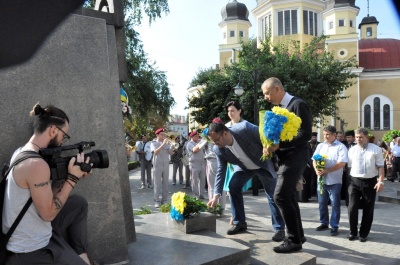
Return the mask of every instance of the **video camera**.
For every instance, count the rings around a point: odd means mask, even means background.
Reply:
[[[94,142],[87,142],[83,141],[73,145],[59,146],[61,147],[40,149],[39,153],[48,164],[50,168],[51,172],[51,180],[62,180],[67,178],[68,172],[68,165],[72,157],[76,157],[76,154],[71,156],[61,156],[62,152],[70,150],[75,150],[77,149],[79,153],[90,150],[92,146],[96,146]],[[89,172],[93,168],[108,168],[109,164],[108,153],[104,150],[92,150],[94,151],[84,154],[85,162],[87,157],[90,157],[89,164],[93,164],[91,166],[85,163],[79,163],[75,162],[75,165],[80,165],[82,171]]]

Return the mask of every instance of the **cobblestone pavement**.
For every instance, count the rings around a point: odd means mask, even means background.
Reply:
[[[317,256],[317,264],[357,264],[386,265],[400,265],[400,205],[376,201],[374,219],[371,231],[367,242],[362,243],[357,240],[351,242],[346,238],[348,234],[349,229],[347,207],[342,204],[341,211],[341,218],[339,232],[339,236],[330,236],[330,230],[318,232],[314,229],[319,225],[319,216],[318,203],[316,197],[312,197],[308,203],[300,203],[303,225],[307,239],[302,251]],[[251,231],[252,223],[257,223],[258,227],[262,222],[265,226],[265,230],[272,234],[270,213],[266,198],[261,190],[258,196],[252,196],[251,191],[244,194],[246,214],[250,232],[257,233],[257,231]],[[142,207],[146,207],[155,213],[159,211],[154,207],[153,196],[153,189],[140,189],[140,170],[137,169],[130,172],[129,177],[130,178],[132,202],[134,211],[138,210]],[[397,190],[400,190],[400,183],[396,182],[394,183],[385,181],[385,193],[395,194]],[[190,189],[182,189],[182,185],[172,185],[172,164],[170,170],[170,174],[169,189],[171,193],[178,191],[190,192]],[[227,200],[227,208],[225,214],[227,214],[220,219],[228,222],[230,210],[229,200]],[[359,218],[361,220],[361,210]]]

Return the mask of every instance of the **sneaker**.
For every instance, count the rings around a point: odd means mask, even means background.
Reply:
[[[140,188],[141,189],[145,189],[146,187],[143,183]]]
[[[155,208],[159,208],[160,206],[160,202],[155,202]]]
[[[322,224],[316,228],[316,231],[322,231],[327,230],[330,228],[326,225]]]
[[[338,233],[338,228],[332,228],[330,234],[332,236],[336,236],[340,233]]]
[[[276,242],[280,242],[284,240],[285,238],[285,232],[284,230],[280,230],[276,232],[272,238],[272,240]]]
[[[279,246],[278,247],[274,247],[273,250],[277,253],[288,253],[301,250],[302,249],[302,245],[300,242],[299,244],[293,243],[291,239],[285,238],[284,242]]]

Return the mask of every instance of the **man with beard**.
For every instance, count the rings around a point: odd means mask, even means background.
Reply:
[[[75,185],[89,173],[81,170],[80,166],[74,164],[75,162],[82,163],[89,163],[89,157],[84,162],[84,154],[82,153],[71,159],[68,165],[68,175],[62,184],[55,187],[51,180],[50,166],[41,158],[29,158],[21,162],[12,169],[8,175],[4,201],[4,207],[2,215],[3,224],[2,229],[3,233],[7,232],[27,201],[31,197],[33,202],[13,233],[7,245],[7,264],[90,264],[87,254],[87,201],[82,197],[75,195],[70,195]],[[69,127],[69,118],[62,110],[50,105],[43,108],[37,103],[31,112],[31,116],[35,116],[34,127],[34,133],[27,144],[17,150],[12,157],[11,162],[22,152],[26,151],[37,152],[43,148],[52,148],[60,146],[71,137],[67,134]]]

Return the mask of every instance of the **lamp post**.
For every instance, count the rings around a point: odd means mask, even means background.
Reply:
[[[254,114],[254,118],[253,123],[258,126],[259,126],[259,122],[258,97],[257,82],[258,78],[258,74],[257,70],[254,70],[252,74],[253,80],[253,90],[254,110],[253,108]],[[252,182],[253,196],[258,196],[258,177],[259,176],[255,175],[252,178]],[[244,88],[240,85],[240,77],[239,79],[239,83],[234,87],[234,93],[240,97],[244,92]],[[249,72],[245,72],[249,74],[251,73]]]

